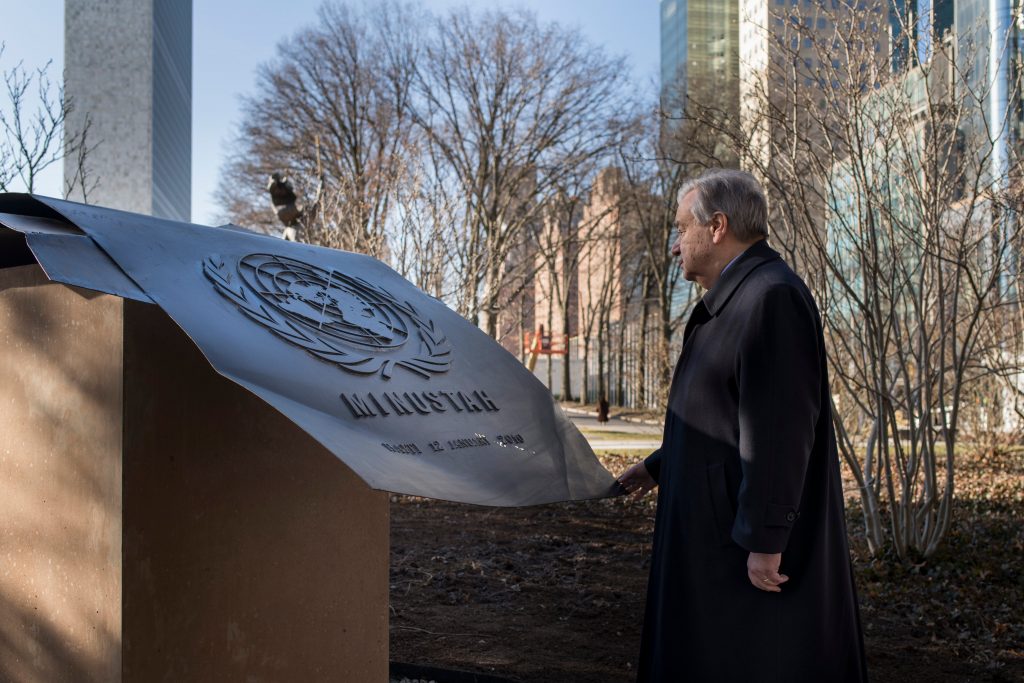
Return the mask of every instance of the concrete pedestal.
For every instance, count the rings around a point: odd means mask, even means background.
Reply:
[[[0,679],[15,681],[383,681],[387,680],[388,495],[371,490],[341,462],[263,401],[215,373],[186,335],[157,307],[50,283],[37,265],[0,269]]]

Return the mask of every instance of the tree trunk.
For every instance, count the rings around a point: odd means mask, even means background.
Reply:
[[[552,363],[554,354],[550,353],[547,356],[547,387],[552,394],[555,394],[553,387],[553,370]],[[554,336],[552,332],[553,328],[553,315],[554,311],[552,306],[548,306],[547,325],[547,329],[550,341],[549,352],[554,344]],[[563,395],[561,400],[565,400]]]
[[[563,401],[573,401],[571,383],[571,379],[569,341],[570,317],[568,313],[568,302],[564,300],[562,309],[563,315],[562,325],[565,335],[565,352],[561,375],[561,393]]]
[[[590,383],[589,379],[590,337],[586,335],[583,339],[583,351],[582,358],[583,364],[581,376],[581,392],[579,398],[579,404],[586,404],[589,399]]]
[[[625,384],[624,380],[625,368],[625,341],[626,325],[625,320],[620,320],[617,337],[616,398],[616,404],[621,407],[625,405]]]
[[[647,300],[648,296],[649,278],[645,271],[642,290],[644,295],[641,305],[641,318],[639,336],[637,360],[637,407],[646,407],[647,403],[646,385],[647,381],[647,363],[648,355],[647,351],[648,335],[649,308]]]

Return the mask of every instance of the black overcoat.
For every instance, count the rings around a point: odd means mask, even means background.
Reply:
[[[839,465],[832,422],[823,334],[818,310],[805,284],[765,241],[754,243],[730,266],[696,306],[685,329],[683,349],[672,379],[662,447],[644,462],[659,484],[654,541],[639,668],[639,681],[840,682],[866,680],[862,637],[847,542]],[[750,585],[745,565],[750,552],[782,553],[781,573],[790,576],[781,593],[768,593]]]

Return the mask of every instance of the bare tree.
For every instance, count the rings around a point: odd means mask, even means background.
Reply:
[[[508,268],[510,253],[524,248],[540,221],[544,206],[578,165],[611,152],[623,111],[627,111],[623,63],[586,44],[579,34],[555,24],[539,25],[534,15],[524,12],[490,11],[479,15],[462,8],[437,19],[417,69],[415,118],[427,138],[434,162],[448,166],[448,176],[464,200],[465,250],[461,287],[468,297],[459,310],[494,336],[498,335],[498,312],[503,301],[510,301],[507,280],[522,275]]]
[[[448,191],[449,185],[434,175],[433,170],[421,155],[416,154],[412,157],[410,169],[404,175],[405,180],[397,189],[395,196],[395,219],[389,223],[390,262],[397,271],[425,291],[444,301],[457,301],[459,296],[457,279],[452,274],[457,271],[461,250],[457,247],[461,221],[460,204]]]
[[[576,317],[574,276],[590,249],[599,249],[610,269],[588,290],[594,301],[580,302],[585,354],[598,353],[602,393],[613,374],[618,397],[624,396],[626,339],[632,340],[631,299],[642,300],[645,322],[651,297],[658,299],[663,330],[670,327],[672,283],[650,275],[648,288],[635,287],[642,222],[659,222],[661,248],[661,266],[669,256],[671,209],[653,194],[663,189],[650,184],[633,192],[631,208],[622,203],[584,210],[599,169],[623,158],[622,141],[636,132],[638,107],[630,98],[624,65],[558,25],[540,25],[531,13],[458,10],[425,22],[425,11],[388,4],[382,10],[357,12],[342,4],[326,4],[319,24],[279,46],[277,60],[261,69],[258,93],[248,99],[235,155],[224,167],[219,198],[232,221],[269,229],[278,219],[298,230],[300,239],[375,254],[513,349],[523,350],[519,337],[533,325],[537,270],[548,272],[548,296],[558,299],[563,330],[570,330]],[[568,363],[562,375],[563,396],[571,394]],[[612,213],[632,223],[626,227],[605,222]],[[545,219],[562,226],[554,234],[541,230]],[[662,376],[667,350],[655,360]],[[630,350],[642,364],[650,355]]]
[[[761,29],[770,56],[746,81],[742,126],[719,126],[747,167],[762,178],[769,192],[773,238],[812,285],[823,314],[835,397],[835,425],[841,453],[858,484],[870,549],[880,553],[887,536],[900,559],[914,561],[933,555],[950,525],[961,420],[970,386],[994,375],[993,359],[1005,363],[1007,338],[996,334],[1008,311],[1017,309],[1016,292],[1006,278],[1019,247],[1018,199],[1007,188],[1019,187],[1020,161],[1012,152],[1001,169],[993,165],[1013,110],[984,113],[991,81],[973,78],[968,53],[955,60],[952,39],[931,34],[928,60],[894,67],[888,58],[889,17],[884,3],[842,4],[832,11],[819,4],[773,17]],[[1008,102],[1019,101],[1019,83],[1012,82]],[[918,54],[917,45],[910,44],[902,54]],[[912,36],[905,16],[901,36]]]
[[[663,137],[653,107],[646,125],[636,125],[617,150],[618,166],[601,169],[596,175],[587,173],[554,203],[547,222],[559,227],[543,231],[538,252],[547,272],[540,280],[549,295],[558,300],[549,310],[567,313],[578,305],[580,348],[586,368],[594,353],[597,357],[598,394],[621,404],[661,406],[669,381],[674,335],[697,293],[694,287],[682,280],[679,265],[670,250],[674,235],[675,191],[687,166],[664,162]],[[563,395],[568,395],[568,368],[563,368]],[[583,401],[590,391],[589,376],[585,378]],[[555,328],[572,329],[567,319]]]
[[[647,374],[652,372],[657,379],[654,386],[664,388],[642,398],[641,403],[660,406],[666,397],[674,355],[672,351],[677,331],[700,293],[696,287],[683,279],[678,259],[670,252],[675,236],[676,194],[684,179],[697,174],[710,165],[726,165],[724,161],[707,157],[702,146],[694,144],[697,139],[713,140],[696,121],[683,120],[667,127],[659,117],[652,116],[631,144],[620,149],[620,158],[626,184],[624,206],[633,224],[636,282],[639,288],[640,346],[642,350],[638,363],[639,387],[647,386]]]
[[[583,367],[582,386],[580,402],[589,402],[591,392],[590,375],[592,353],[597,355],[597,378],[596,397],[598,401],[608,399],[609,339],[613,325],[621,325],[625,316],[624,295],[630,281],[630,273],[623,267],[630,261],[629,244],[630,232],[622,210],[624,185],[621,168],[609,167],[601,170],[594,181],[577,229],[577,241],[584,246],[577,259],[579,327],[578,331]]]
[[[320,7],[318,23],[279,45],[276,60],[260,67],[256,94],[244,100],[242,127],[222,176],[217,197],[231,219],[242,224],[273,226],[274,216],[268,210],[264,188],[268,177],[277,171],[290,177],[306,208],[298,239],[379,256],[386,252],[385,231],[407,162],[411,130],[409,100],[417,40],[411,24],[417,18],[415,9],[390,3],[360,13],[345,5],[329,2]]]
[[[90,126],[87,118],[81,130],[68,135],[64,125],[74,103],[66,97],[62,86],[54,84],[49,77],[50,62],[35,70],[29,70],[21,62],[3,72],[7,105],[0,109],[0,193],[19,189],[31,193],[35,192],[41,174],[55,163],[71,161],[75,170],[69,177],[63,192],[66,197],[77,187],[85,198],[95,189],[96,181],[87,175],[85,161],[87,155],[94,146],[88,136]],[[4,53],[4,45],[0,42],[0,59]]]

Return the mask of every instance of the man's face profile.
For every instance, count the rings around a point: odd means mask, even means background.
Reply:
[[[692,207],[697,195],[695,189],[685,195],[679,203],[675,217],[677,236],[671,250],[673,255],[679,257],[685,280],[696,281],[703,286],[702,281],[712,274],[706,271],[710,263],[711,250],[713,245],[711,227],[700,225],[693,214]]]

